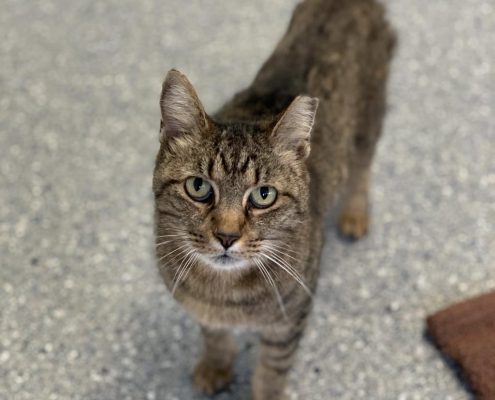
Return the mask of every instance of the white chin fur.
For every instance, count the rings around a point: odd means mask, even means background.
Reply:
[[[217,261],[213,258],[202,255],[200,255],[200,260],[207,265],[212,268],[216,270],[223,271],[229,271],[243,269],[249,267],[250,263],[246,260],[234,258],[230,257],[230,258],[224,261]]]

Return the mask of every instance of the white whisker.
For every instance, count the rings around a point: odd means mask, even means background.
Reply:
[[[186,280],[189,273],[193,268],[193,267],[199,258],[199,254],[195,253],[191,256],[191,261],[188,265],[187,270],[185,270],[185,272],[181,280],[184,281]],[[174,291],[173,293],[172,291],[172,297],[173,295]]]
[[[282,313],[284,317],[284,319],[288,320],[288,318],[285,307],[283,301],[283,300],[277,287],[275,282],[271,276],[267,268],[261,260],[255,258],[253,260],[258,267],[264,278],[271,285],[274,290],[275,297],[277,301],[278,302]]]
[[[183,261],[177,270],[175,275],[180,271],[179,275],[177,276],[177,280],[175,280],[175,276],[174,277],[173,281],[175,281],[171,293],[172,293],[172,297],[174,297],[175,292],[181,281],[184,274],[187,270],[188,267],[194,259],[194,254],[195,252],[193,248],[189,253],[186,254]],[[184,263],[184,260],[188,260]],[[182,268],[183,263],[184,265]]]
[[[295,254],[297,255],[298,253],[290,247],[289,246],[287,243],[279,241],[280,240],[265,240],[265,243],[267,243],[271,246],[281,249],[288,252],[289,253]]]
[[[188,242],[178,247],[173,250],[165,255],[161,257],[160,257],[158,261],[160,261],[166,257],[167,257],[173,254],[179,250],[189,246]]]
[[[173,242],[177,241],[174,239],[170,240],[169,240],[155,244],[155,247],[159,247],[159,246]]]
[[[156,238],[173,237],[184,237],[188,236],[184,233],[177,233],[179,234],[175,234],[159,235],[155,236]]]
[[[285,271],[296,280],[307,293],[312,298],[312,293],[298,272],[290,265],[284,260],[268,249],[265,249],[265,252],[268,252],[268,254],[264,253],[259,253],[264,257],[268,259],[277,265]]]
[[[270,243],[264,246],[267,248],[283,256],[286,256],[297,262],[300,262],[300,260],[294,257],[287,253],[291,252],[294,254],[296,253],[288,249],[278,246],[272,243]]]
[[[179,257],[175,256],[174,260],[177,260],[181,259],[180,263],[176,269],[173,277],[172,280],[175,284],[177,276],[180,275],[182,271],[182,267],[188,258],[189,254],[193,253],[193,249],[187,248],[181,252],[181,254]]]
[[[190,249],[190,247],[186,246],[188,247],[186,247],[172,257],[168,262],[168,264],[172,264],[175,263],[183,257],[185,253],[187,253]]]

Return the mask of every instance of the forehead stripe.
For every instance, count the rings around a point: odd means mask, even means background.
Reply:
[[[231,172],[224,155],[223,152],[220,152],[219,155],[222,165],[223,168],[226,173],[230,173]]]
[[[248,167],[251,160],[251,157],[252,156],[248,155],[243,163],[239,163],[240,167],[238,167],[239,171],[244,174],[245,173],[246,173]]]
[[[212,178],[214,164],[214,160],[210,158],[208,162],[207,175],[208,177]]]

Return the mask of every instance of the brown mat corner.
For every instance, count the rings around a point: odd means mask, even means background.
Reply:
[[[479,399],[486,400],[495,400],[495,291],[451,306],[432,315],[427,318],[427,330],[432,339],[441,351],[460,365],[466,379]]]

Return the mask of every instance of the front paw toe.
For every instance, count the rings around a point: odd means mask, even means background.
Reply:
[[[361,238],[367,233],[369,226],[369,218],[367,212],[362,212],[358,213],[354,212],[343,212],[340,218],[339,223],[339,229],[342,235],[345,237],[356,240]]]

